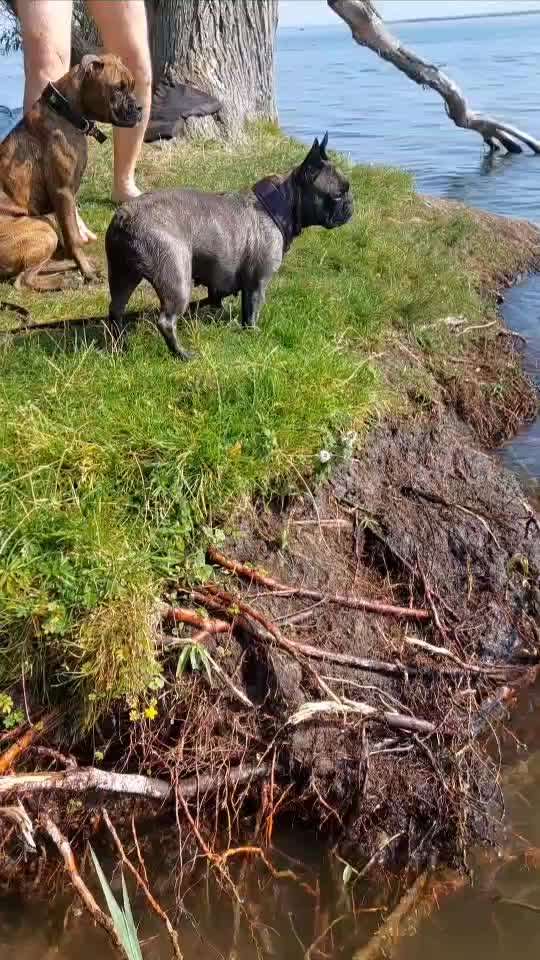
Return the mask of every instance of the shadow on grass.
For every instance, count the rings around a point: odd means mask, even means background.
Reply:
[[[59,349],[72,354],[83,347],[93,346],[107,351],[127,349],[130,332],[141,323],[147,323],[158,333],[157,322],[159,315],[159,308],[126,312],[125,317],[127,336],[123,338],[121,347],[112,341],[109,327],[104,316],[98,316],[67,318],[48,322],[24,323],[9,330],[0,331],[0,341],[10,339],[15,345],[31,335],[34,342],[46,352],[54,352]],[[229,307],[213,307],[209,305],[199,308],[199,300],[191,302],[183,318],[184,322],[219,323],[223,325],[236,322],[238,311]],[[15,303],[4,301],[0,303],[0,310],[9,310],[24,318],[32,316],[26,309]]]

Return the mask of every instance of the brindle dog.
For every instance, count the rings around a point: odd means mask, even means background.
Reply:
[[[16,286],[40,290],[62,289],[62,283],[57,276],[77,266],[87,282],[96,277],[95,268],[85,255],[76,217],[76,196],[87,165],[88,152],[87,137],[91,135],[101,142],[105,138],[95,125],[96,121],[131,128],[140,122],[142,111],[135,98],[133,76],[119,58],[110,55],[98,56],[89,55],[53,86],[49,86],[40,99],[0,145],[0,279],[16,278]],[[65,254],[72,260],[60,261],[51,260],[58,247],[58,237],[51,214],[55,214]]]

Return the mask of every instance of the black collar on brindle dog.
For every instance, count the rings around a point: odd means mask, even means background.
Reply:
[[[295,200],[294,190],[289,182],[285,181],[278,186],[270,179],[266,178],[257,182],[252,189],[260,203],[282,233],[284,244],[284,254],[288,251],[294,238],[300,234],[302,229],[298,212],[298,204]],[[289,189],[284,189],[286,184]]]
[[[87,136],[95,138],[98,143],[102,144],[107,140],[107,136],[100,130],[94,122],[89,120],[72,108],[68,101],[52,83],[49,83],[42,95],[42,101],[57,114],[62,117],[74,126],[78,131]]]

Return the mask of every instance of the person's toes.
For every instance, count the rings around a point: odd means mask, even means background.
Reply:
[[[97,240],[97,236],[87,227],[82,218],[78,210],[76,212],[77,224],[79,231],[83,243],[93,242]]]

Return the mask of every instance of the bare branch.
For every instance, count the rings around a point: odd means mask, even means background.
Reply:
[[[455,82],[433,64],[428,63],[406,48],[388,31],[372,0],[327,0],[329,6],[350,28],[357,43],[368,48],[390,63],[419,85],[433,89],[444,99],[449,118],[459,127],[477,132],[492,151],[499,149],[498,143],[510,153],[522,153],[521,142],[540,155],[540,141],[513,126],[471,110],[462,92]]]
[[[118,793],[164,801],[173,796],[173,789],[170,783],[164,780],[137,774],[122,774],[91,767],[58,772],[27,774],[0,777],[0,796],[22,794],[32,794],[44,791],[83,793],[91,790],[106,793]],[[178,782],[177,789],[184,797],[189,799],[208,791],[215,791],[224,783],[233,786],[259,780],[267,775],[268,769],[263,763],[257,766],[244,766],[233,769],[224,777],[210,775],[186,778]]]

